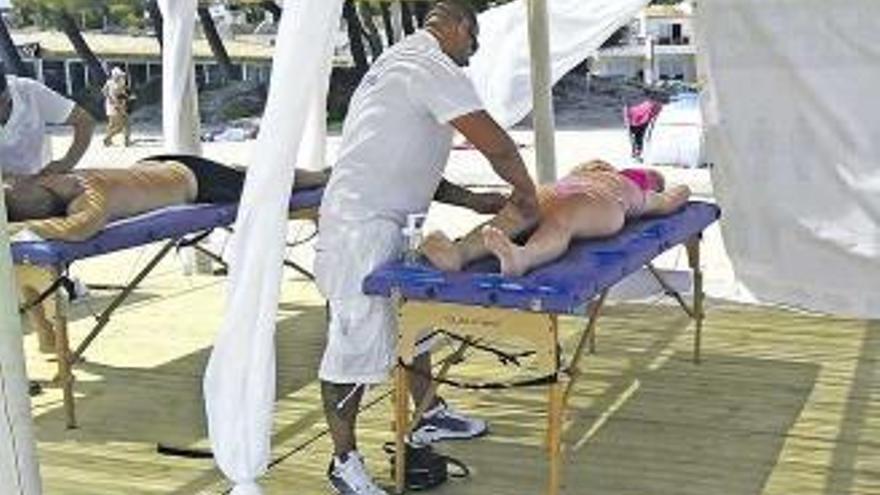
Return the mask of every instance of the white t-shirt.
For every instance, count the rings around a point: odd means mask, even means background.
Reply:
[[[344,124],[339,156],[323,197],[321,209],[322,236],[326,248],[333,240],[327,235],[335,222],[361,222],[376,218],[389,219],[402,226],[408,214],[426,212],[440,182],[450,152],[453,128],[449,123],[453,119],[484,108],[471,81],[462,69],[442,51],[435,37],[427,31],[419,31],[385,51],[365,75],[352,98]]]
[[[0,167],[4,174],[33,175],[39,172],[51,159],[51,152],[46,131],[46,124],[63,124],[67,119],[76,104],[36,81],[30,79],[7,76],[8,87],[12,100],[12,111],[6,124],[0,126]]]

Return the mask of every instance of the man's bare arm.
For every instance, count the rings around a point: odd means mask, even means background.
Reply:
[[[81,106],[77,105],[74,107],[65,123],[73,127],[73,141],[65,156],[48,164],[43,170],[42,174],[55,174],[68,172],[73,169],[85,153],[90,143],[95,125],[94,119]]]
[[[514,188],[511,202],[517,206],[526,217],[537,216],[538,212],[534,183],[531,179],[515,144],[506,131],[500,127],[487,112],[480,110],[454,119],[451,123],[464,136],[485,156],[499,176]]]
[[[507,197],[503,194],[491,192],[478,193],[461,186],[448,181],[443,178],[434,196],[434,200],[456,206],[467,208],[482,214],[493,214],[502,209],[507,202]]]

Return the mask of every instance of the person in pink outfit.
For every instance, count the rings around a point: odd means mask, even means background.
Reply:
[[[654,169],[627,169],[619,171],[604,161],[594,160],[578,166],[567,175],[553,184],[541,186],[538,191],[540,218],[537,222],[525,220],[513,205],[508,205],[491,220],[475,229],[459,240],[453,241],[440,231],[428,234],[420,250],[436,267],[448,271],[459,271],[468,263],[491,254],[499,258],[503,275],[521,275],[533,268],[556,259],[567,250],[572,239],[596,238],[610,236],[621,230],[627,220],[649,215],[665,215],[673,212],[685,204],[692,191],[684,184],[666,190],[664,176]],[[523,247],[515,244],[511,238],[535,228]]]

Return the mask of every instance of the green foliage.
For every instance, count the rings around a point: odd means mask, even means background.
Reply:
[[[13,12],[22,25],[35,25],[46,28],[54,28],[56,15],[64,10],[70,13],[83,29],[97,29],[102,28],[106,25],[124,28],[143,28],[144,9],[142,0],[108,0],[104,1],[88,0],[12,0]]]

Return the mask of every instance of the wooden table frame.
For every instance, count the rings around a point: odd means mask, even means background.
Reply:
[[[549,472],[546,495],[559,495],[562,481],[562,429],[563,415],[572,391],[580,376],[580,362],[587,346],[591,354],[595,352],[597,324],[609,288],[605,289],[586,304],[587,321],[568,366],[562,367],[557,314],[537,311],[527,311],[415,300],[405,300],[397,294],[391,295],[398,309],[397,365],[394,371],[394,394],[395,456],[395,488],[398,495],[405,492],[405,441],[433,398],[438,384],[435,380],[422,404],[417,404],[415,414],[410,415],[408,367],[416,356],[416,346],[421,335],[427,328],[439,328],[462,337],[466,340],[441,367],[437,377],[443,378],[451,366],[462,354],[470,342],[502,336],[530,345],[535,351],[535,364],[541,371],[555,378],[549,383],[548,400],[547,451],[549,459]],[[689,266],[693,274],[693,300],[691,305],[663,279],[650,263],[648,268],[668,294],[674,297],[681,307],[695,321],[694,350],[693,361],[699,364],[704,311],[703,275],[700,266],[700,234],[685,241]]]
[[[19,313],[26,318],[31,329],[37,333],[41,342],[51,343],[57,360],[58,372],[52,383],[62,388],[65,420],[68,429],[77,428],[75,405],[73,367],[82,360],[82,356],[110,322],[112,315],[141,283],[174,248],[191,247],[210,256],[213,260],[222,262],[222,257],[206,248],[202,243],[214,229],[211,229],[164,240],[159,250],[125,285],[100,287],[120,290],[107,307],[95,316],[95,324],[75,350],[71,350],[68,335],[68,295],[74,285],[68,273],[69,265],[35,265],[26,263],[16,264],[15,269],[17,283],[21,297]],[[310,207],[291,211],[287,219],[310,221],[317,225],[318,207]],[[290,267],[314,282],[314,275],[305,268],[286,258],[283,266]],[[293,247],[313,239],[315,234],[310,234],[306,239],[288,243],[287,247]],[[41,350],[46,350],[41,343]]]

